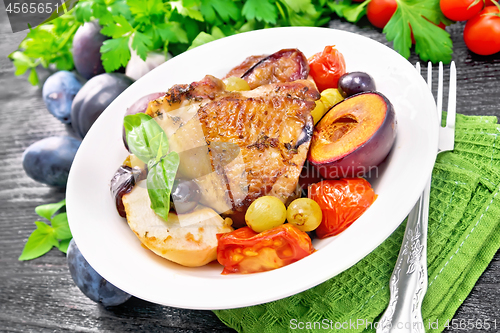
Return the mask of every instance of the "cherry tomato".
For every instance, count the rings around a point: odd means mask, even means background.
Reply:
[[[440,0],[440,6],[441,10],[446,17],[452,20],[457,21],[465,21],[471,18],[480,12],[483,7],[483,0]]]
[[[333,46],[326,46],[323,51],[315,54],[309,59],[310,73],[314,80],[320,92],[329,88],[337,88],[338,79],[346,72],[346,67],[343,55]]]
[[[271,270],[282,267],[299,260],[314,252],[310,237],[304,232],[290,224],[284,224],[257,234],[249,227],[244,227],[228,233],[218,234],[217,260],[224,268],[222,274],[237,273],[251,273]]]
[[[371,24],[372,24],[376,27],[383,29],[397,9],[397,4],[396,0],[371,0],[367,7],[367,17]]]
[[[350,179],[330,180],[326,180],[310,186],[308,194],[310,198],[316,201],[321,208],[323,213],[322,222],[316,230],[316,235],[320,238],[324,238],[336,235],[340,233],[350,226],[353,222],[359,218],[374,201],[376,196],[369,182],[362,178],[348,178]]]
[[[499,9],[495,6],[487,6],[480,13],[469,20],[466,24],[463,35],[467,47],[473,52],[480,55],[491,55],[500,52],[500,16]]]
[[[494,4],[492,0],[485,0],[485,5],[484,3],[485,7],[488,6],[494,6]]]

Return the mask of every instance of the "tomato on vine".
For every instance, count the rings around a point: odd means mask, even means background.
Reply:
[[[483,0],[440,0],[440,7],[444,15],[448,18],[455,21],[464,21],[468,20],[473,17],[481,11],[483,7]]]
[[[473,52],[480,55],[491,55],[500,52],[500,5],[496,4],[493,6],[487,6],[482,11],[467,22],[463,33],[466,46]]]

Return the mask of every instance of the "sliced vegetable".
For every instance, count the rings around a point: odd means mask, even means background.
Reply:
[[[320,238],[324,238],[337,235],[343,231],[359,218],[374,201],[376,196],[369,182],[362,178],[349,178],[337,180],[327,180],[314,184],[309,187],[309,197],[318,203],[322,210],[322,221],[320,225],[316,230],[316,235]]]
[[[306,232],[314,230],[319,226],[322,220],[322,211],[320,207],[314,200],[307,198],[300,198],[291,202],[287,209],[287,221],[292,224],[300,230]]]
[[[218,234],[217,260],[224,268],[222,274],[239,273],[250,273],[261,272],[276,269],[287,265],[297,261],[305,257],[314,252],[311,240],[305,232],[301,231],[291,224],[284,224],[258,234],[249,227],[244,227],[225,234]]]
[[[245,214],[245,220],[248,226],[256,232],[261,232],[278,226],[284,223],[286,219],[286,208],[282,201],[273,196],[261,196],[251,203]]]
[[[309,59],[310,73],[316,83],[319,90],[320,91],[330,88],[337,88],[338,79],[346,72],[346,67],[344,58],[341,52],[340,52],[332,46],[326,46],[323,51],[315,54]]]

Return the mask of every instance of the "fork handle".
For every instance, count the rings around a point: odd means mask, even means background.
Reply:
[[[421,196],[410,213],[408,218],[402,245],[390,282],[390,299],[388,307],[381,318],[376,333],[420,333],[425,332],[425,328],[421,312],[421,307],[424,296],[427,290],[428,279],[427,274],[427,232],[429,208],[430,184],[429,180]]]

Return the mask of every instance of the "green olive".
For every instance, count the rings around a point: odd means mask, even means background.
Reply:
[[[317,202],[311,199],[307,198],[300,198],[295,200],[288,206],[287,213],[287,221],[295,226],[300,230],[306,232],[314,230],[319,226],[322,220],[322,211],[320,207]]]
[[[273,196],[263,196],[251,203],[245,215],[245,221],[250,228],[256,232],[261,232],[278,226],[284,223],[286,219],[286,208],[282,201]]]

